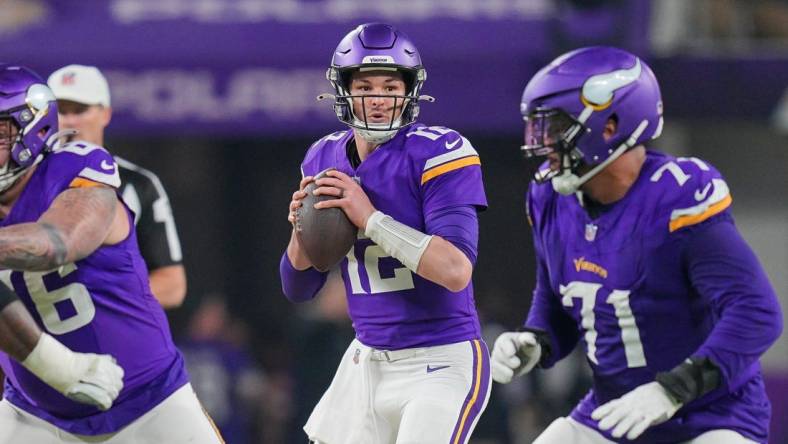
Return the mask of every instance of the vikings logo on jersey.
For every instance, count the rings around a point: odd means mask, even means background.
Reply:
[[[311,176],[330,166],[358,179],[375,208],[420,231],[426,232],[425,215],[436,210],[453,206],[469,205],[484,209],[487,205],[482,182],[479,156],[469,141],[452,129],[415,124],[399,131],[393,139],[377,148],[355,169],[347,159],[346,146],[353,134],[350,130],[332,133],[312,145],[302,165],[302,174]],[[349,303],[349,311],[359,338],[364,344],[383,349],[395,349],[458,342],[478,337],[480,330],[474,306],[471,286],[456,294],[416,275],[361,234],[341,266]]]
[[[671,249],[683,231],[723,213],[732,204],[729,190],[719,173],[703,161],[692,158],[674,158],[649,151],[639,178],[625,198],[592,221],[576,196],[560,196],[548,185],[533,185],[529,191],[528,206],[533,225],[536,247],[550,274],[549,278],[552,289],[567,314],[575,320],[578,330],[573,333],[582,339],[588,359],[605,388],[600,391],[603,398],[619,396],[643,381],[644,369],[671,368],[674,364],[661,351],[666,334],[680,336],[688,355],[705,335],[708,325],[699,326],[694,320],[701,308],[686,296],[694,293],[678,268],[681,261],[677,251]],[[663,275],[656,272],[673,266],[675,275]],[[596,227],[589,236],[589,225]]]

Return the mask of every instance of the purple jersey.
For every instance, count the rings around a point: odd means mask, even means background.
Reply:
[[[739,277],[720,273],[724,258],[703,258],[718,261],[716,271],[701,277],[694,271],[687,246],[693,240],[693,232],[719,224],[732,224],[729,209],[732,200],[726,183],[715,168],[696,158],[675,158],[649,150],[640,175],[623,199],[602,210],[593,220],[576,195],[560,196],[549,183],[530,187],[527,203],[538,261],[537,285],[526,325],[548,331],[553,353],[542,365],[548,367],[571,351],[579,339],[582,343],[594,376],[593,389],[571,414],[577,420],[595,429],[597,424],[590,416],[595,407],[620,396],[642,384],[653,381],[657,372],[671,370],[689,356],[708,356],[721,367],[724,386],[685,406],[669,422],[650,428],[637,442],[675,442],[688,440],[710,429],[733,429],[754,440],[765,441],[769,411],[756,354],[744,361],[716,352],[725,347],[751,347],[743,344],[717,344],[712,331],[730,304],[719,302],[736,288]],[[759,293],[773,299],[773,293],[759,265],[753,265],[752,280],[765,289]],[[753,256],[745,246],[734,253],[743,257]],[[752,312],[753,325],[759,324],[758,314]],[[759,310],[755,307],[741,307],[737,310]]]
[[[375,207],[398,221],[428,234],[434,234],[425,221],[430,214],[453,207],[465,206],[486,207],[479,156],[469,141],[453,130],[416,124],[403,129],[391,140],[378,147],[355,169],[348,160],[347,145],[353,136],[352,131],[342,131],[328,135],[311,146],[302,164],[302,174],[313,175],[327,168],[333,167],[357,179]],[[360,233],[356,243],[340,265],[348,299],[349,311],[358,339],[366,345],[381,349],[396,349],[445,344],[480,338],[480,328],[471,285],[455,293],[412,272]]]
[[[14,360],[3,355],[2,365],[7,377],[4,395],[12,404],[69,432],[84,435],[94,435],[115,432],[144,414],[188,381],[181,355],[173,344],[164,312],[149,290],[147,269],[137,246],[132,213],[127,210],[130,226],[129,237],[116,245],[102,246],[85,258],[48,272],[15,271],[3,273],[40,327],[74,351],[113,355],[125,372],[123,389],[110,411],[102,412],[93,407],[71,401],[44,383]],[[36,221],[59,194],[68,188],[100,183],[117,189],[120,183],[116,164],[110,154],[102,148],[82,142],[75,142],[66,145],[45,157],[38,165],[11,212],[0,224],[6,226]]]

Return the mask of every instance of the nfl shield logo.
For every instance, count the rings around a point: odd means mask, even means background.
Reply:
[[[61,79],[61,84],[64,85],[73,85],[75,82],[75,78],[76,74],[72,72],[70,72],[64,74]]]
[[[359,356],[361,352],[361,350],[357,348],[355,351],[353,358],[354,365],[359,363]]]
[[[594,224],[588,223],[590,224],[586,224],[585,229],[585,239],[590,242],[594,241],[597,233],[598,227]]]

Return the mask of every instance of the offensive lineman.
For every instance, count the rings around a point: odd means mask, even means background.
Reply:
[[[734,225],[730,207],[732,199],[726,183],[716,168],[697,158],[676,158],[644,148],[644,143],[659,136],[663,124],[660,88],[650,68],[638,57],[613,47],[590,47],[566,53],[538,72],[527,84],[520,103],[526,126],[525,155],[547,158],[527,192],[527,208],[537,256],[537,282],[530,311],[522,331],[503,333],[496,341],[491,360],[494,381],[505,383],[537,366],[548,369],[582,341],[594,378],[593,388],[568,417],[555,420],[534,442],[538,444],[631,442],[713,444],[766,443],[770,412],[758,359],[781,334],[782,318],[776,296],[759,262]]]
[[[191,388],[181,355],[173,345],[165,314],[150,292],[145,265],[137,247],[132,214],[118,196],[119,174],[112,156],[104,148],[81,141],[57,146],[58,129],[56,99],[44,81],[27,68],[0,64],[0,121],[7,129],[0,154],[0,185],[6,186],[0,193],[4,218],[0,222],[0,267],[12,270],[6,277],[41,328],[71,349],[81,352],[112,354],[125,373],[124,386],[111,408],[105,411],[74,402],[55,391],[15,360],[1,359],[6,378],[4,398],[0,405],[0,443],[24,443],[97,442],[114,444],[144,442],[191,443],[221,443]],[[182,428],[172,424],[189,424]]]

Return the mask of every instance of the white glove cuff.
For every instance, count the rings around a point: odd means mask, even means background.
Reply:
[[[416,272],[421,258],[433,236],[428,235],[397,221],[391,217],[377,210],[368,218],[365,229],[365,235],[371,239],[387,253],[401,262],[411,271]]]
[[[21,364],[40,379],[62,393],[66,391],[68,387],[79,381],[74,373],[73,364],[74,352],[65,346],[56,339],[46,333],[42,333],[38,342],[34,348],[25,360]]]

